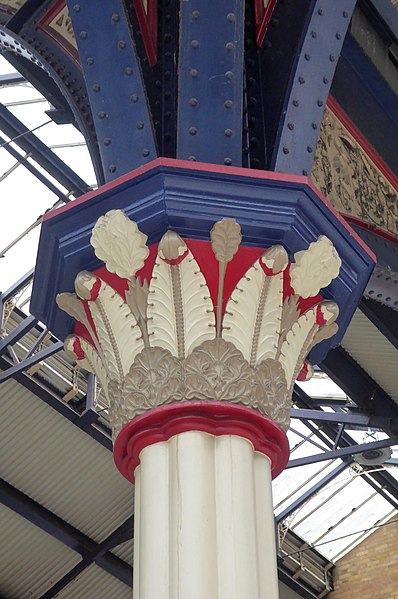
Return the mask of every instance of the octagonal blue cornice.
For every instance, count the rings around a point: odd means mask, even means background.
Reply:
[[[310,355],[311,362],[317,363],[322,360],[329,348],[339,343],[358,304],[374,266],[374,256],[364,243],[305,177],[167,159],[159,159],[102,187],[47,215],[42,226],[30,309],[38,319],[46,324],[53,334],[62,339],[73,331],[74,321],[58,308],[55,301],[57,293],[74,290],[75,275],[82,270],[94,271],[104,265],[96,257],[90,242],[91,231],[97,219],[111,209],[122,209],[148,237],[148,245],[158,241],[167,230],[172,229],[184,237],[208,240],[214,223],[224,217],[235,218],[241,226],[244,245],[267,247],[278,243],[284,246],[292,259],[295,252],[304,249],[321,235],[326,235],[334,244],[342,260],[340,275],[321,293],[325,298],[337,301],[340,310],[338,335],[314,348]]]

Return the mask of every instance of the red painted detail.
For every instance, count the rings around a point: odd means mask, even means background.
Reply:
[[[206,281],[214,308],[215,316],[217,312],[219,264],[213,252],[210,241],[184,239],[187,246],[194,256]],[[222,303],[222,317],[225,312],[227,302],[241,279],[248,270],[264,252],[264,248],[245,246],[240,246],[232,261],[228,263],[225,276]],[[125,295],[128,288],[128,281],[108,271],[104,266],[94,272],[94,274],[109,285],[125,299]],[[149,255],[142,269],[136,273],[136,278],[150,282],[158,251],[158,242],[149,247]],[[306,298],[299,298],[299,309],[301,314],[325,299],[319,293],[317,296]],[[290,284],[290,264],[283,272],[283,299],[295,294]],[[86,328],[77,321],[74,332],[92,344],[92,339]],[[84,301],[87,315],[94,330],[96,330],[87,303]],[[266,274],[274,275],[273,271],[262,264],[263,269]]]
[[[306,381],[307,379],[308,374],[309,370],[309,366],[308,362],[304,362],[304,364],[299,373],[296,380],[301,381]]]
[[[362,149],[369,157],[375,165],[389,181],[394,188],[398,191],[398,178],[395,174],[383,160],[364,135],[360,131],[352,121],[347,114],[333,97],[330,94],[327,101],[327,106],[341,123],[355,139]]]
[[[188,254],[189,250],[187,249],[182,255],[175,259],[171,259],[161,258],[163,262],[167,263],[169,265],[177,265],[181,263],[186,257]]]
[[[101,286],[101,282],[100,278],[96,277],[96,280],[91,290],[90,291],[90,297],[89,301],[94,301],[97,299]]]
[[[147,12],[145,9],[143,0],[133,0],[133,4],[136,12],[140,27],[150,66],[153,67],[157,61],[157,40],[158,18],[157,6],[158,0],[147,0]]]
[[[276,423],[252,409],[226,402],[190,401],[161,406],[135,418],[121,430],[114,443],[114,462],[121,473],[129,482],[134,482],[134,472],[140,461],[140,453],[146,447],[155,443],[167,441],[174,436],[189,431],[201,431],[215,436],[232,435],[243,437],[251,442],[255,450],[268,456],[271,462],[271,470],[273,478],[277,477],[284,469],[289,459],[289,443],[286,435]]]
[[[320,304],[317,306],[316,313],[316,324],[318,324],[320,326],[324,326],[328,323],[323,314],[322,307]]]
[[[395,235],[386,230],[378,228],[378,227],[357,217],[354,217],[350,215],[342,214],[347,222],[353,225],[357,225],[363,229],[370,231],[376,235],[383,238],[387,240],[395,245],[398,245],[398,235]]]
[[[267,267],[262,258],[260,258],[260,265],[264,273],[268,276],[273,276],[280,273],[282,271],[274,272],[272,268]]]
[[[73,350],[78,359],[81,360],[85,358],[85,355],[83,349],[82,349],[80,341],[78,337],[75,337],[73,343]]]
[[[256,34],[256,41],[259,48],[262,44],[270,19],[272,13],[276,3],[276,0],[254,0],[255,4],[255,12]]]
[[[50,27],[50,24],[65,7],[66,5],[66,0],[56,0],[53,4],[43,15],[37,22],[37,28],[42,30],[44,32],[64,50],[80,67],[80,62],[78,53],[76,48],[72,45],[64,38],[57,33],[54,29]]]

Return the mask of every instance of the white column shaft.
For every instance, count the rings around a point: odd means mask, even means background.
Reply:
[[[180,434],[167,441],[148,446],[141,452],[140,463],[136,470],[134,573],[134,599],[257,599],[278,599],[278,591],[271,486],[270,462],[267,457],[254,451],[250,442],[238,436],[225,435],[218,437],[200,432],[193,431]]]

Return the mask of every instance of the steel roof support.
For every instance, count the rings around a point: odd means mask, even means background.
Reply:
[[[120,580],[128,586],[132,586],[132,568],[121,559],[103,549],[103,544],[99,544],[17,489],[4,480],[0,478],[0,502],[4,505],[29,521],[45,532],[64,544],[84,557],[89,556],[93,557],[96,564],[107,572]],[[121,527],[116,536],[115,544],[119,544],[117,538],[123,539],[119,542],[126,541],[125,528]],[[128,526],[130,531],[132,531],[131,523],[132,517],[122,526]],[[107,540],[108,541],[112,538],[112,543],[115,539],[111,535]]]
[[[0,104],[0,130],[5,134],[30,156],[44,169],[64,187],[70,192],[78,196],[83,194],[91,190],[90,186],[85,182],[34,134],[22,123],[2,104]]]
[[[0,340],[0,356],[4,353],[8,347],[14,344],[20,340],[28,331],[35,327],[38,322],[36,318],[30,315],[25,319],[10,333],[4,338]]]
[[[25,371],[34,365],[40,362],[53,355],[62,349],[63,349],[63,342],[57,341],[44,349],[36,353],[28,358],[21,361],[17,364],[13,366],[8,368],[0,374],[0,384],[12,378],[17,374]]]
[[[244,34],[244,3],[240,0],[221,0],[210,2],[188,0],[181,3],[180,49],[177,132],[177,158],[237,166],[242,165],[243,66]]]
[[[132,516],[121,525],[103,541],[99,543],[95,551],[85,553],[82,560],[56,583],[42,595],[39,599],[52,599],[73,580],[87,568],[94,563],[111,549],[132,538],[134,533],[134,519]]]
[[[310,499],[312,495],[318,492],[322,489],[338,476],[350,465],[350,461],[344,461],[335,468],[306,491],[279,514],[275,518],[277,524],[285,519],[289,516]]]
[[[311,173],[314,154],[324,110],[338,60],[356,2],[356,0],[338,0],[333,3],[322,0],[313,1],[308,11],[308,19],[304,26],[296,58],[291,66],[290,78],[285,96],[277,133],[274,154],[271,161],[271,168],[276,171],[300,173],[307,175]]]
[[[394,432],[398,432],[398,407],[384,390],[354,361],[342,347],[330,351],[320,365],[322,369],[358,406],[362,408],[368,413],[375,416],[380,416],[389,420],[387,430]]]
[[[107,0],[98,10],[98,0],[86,0],[80,3],[73,0],[66,0],[76,37],[81,63],[85,79],[106,180],[110,181],[156,158],[157,154],[152,122],[139,61],[131,34],[124,3],[120,0]]]
[[[346,457],[367,451],[389,447],[398,443],[398,437],[393,437],[373,442],[353,445],[335,450],[327,451],[323,453],[307,456],[289,461],[286,468],[290,468],[300,466],[311,464],[323,461]]]

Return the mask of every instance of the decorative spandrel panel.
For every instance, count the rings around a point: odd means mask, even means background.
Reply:
[[[396,190],[391,182],[351,133],[347,129],[330,108],[326,108],[316,152],[312,174],[312,179],[325,196],[338,211],[346,215],[360,219],[373,226],[384,229],[394,235],[398,235],[398,199]]]

